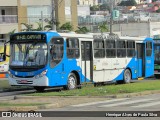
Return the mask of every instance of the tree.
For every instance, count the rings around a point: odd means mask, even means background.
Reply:
[[[108,30],[108,26],[107,25],[104,21],[102,24],[101,22],[98,26],[99,29],[101,33],[110,31]]]
[[[106,11],[106,10],[110,11],[110,7],[109,4],[103,4],[101,5],[100,6],[100,10],[102,11]]]
[[[25,23],[20,23],[26,27],[27,28],[20,30],[23,31],[33,31],[33,25]]]
[[[60,28],[60,30],[67,30],[72,31],[73,29],[73,27],[70,22],[67,22],[63,24]]]
[[[41,22],[36,22],[38,26],[37,28],[33,28],[33,25],[25,23],[20,23],[26,27],[27,28],[21,30],[24,31],[43,31],[43,27]]]
[[[48,21],[48,24],[45,26],[44,27],[45,31],[47,28],[48,30],[52,30],[52,26],[53,22],[52,21]],[[57,22],[53,24],[56,24],[56,29],[59,30],[59,24],[61,23]]]
[[[138,3],[134,0],[129,0],[129,1],[128,5],[131,6],[136,6],[137,4]]]
[[[94,6],[90,6],[90,10],[93,11],[98,11],[99,10],[99,6],[97,5],[92,5]]]
[[[157,0],[152,0],[152,2],[155,2],[159,0]]]
[[[88,33],[90,31],[86,28],[88,27],[78,27],[78,30],[74,31],[77,33],[82,34]]]
[[[15,29],[11,31],[7,34],[10,35],[11,35],[15,33],[16,29]]]
[[[135,0],[126,0],[128,1],[123,1],[118,5],[121,6],[136,6],[137,4]]]
[[[42,31],[43,29],[42,23],[40,22],[36,22],[38,26],[35,30],[34,28],[33,31]]]

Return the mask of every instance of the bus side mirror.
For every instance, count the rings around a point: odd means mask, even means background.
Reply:
[[[4,53],[0,53],[0,62],[2,62],[6,60],[6,55]]]
[[[4,45],[3,50],[5,50],[1,53],[0,54],[0,62],[6,61],[6,57],[10,57],[11,56],[6,54],[7,50],[7,48],[6,43],[7,45],[10,41],[7,42],[5,42]],[[8,47],[8,49],[9,49],[9,48]]]

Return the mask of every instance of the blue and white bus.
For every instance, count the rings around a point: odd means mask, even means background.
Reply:
[[[152,38],[119,37],[107,35],[78,34],[72,33],[43,32],[42,32],[19,32],[21,33],[16,33],[10,36],[10,51],[9,74],[9,84],[13,86],[20,86],[24,85],[29,86],[33,86],[38,91],[43,91],[47,87],[52,87],[61,86],[67,89],[74,89],[81,86],[82,83],[87,82],[93,82],[95,86],[100,83],[104,83],[112,81],[119,83],[129,83],[133,79],[149,77],[154,74],[154,61],[153,46],[153,42]],[[0,55],[5,58],[5,53]]]

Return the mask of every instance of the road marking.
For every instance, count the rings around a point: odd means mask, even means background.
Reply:
[[[160,104],[160,101],[155,102],[154,100],[152,103],[148,103],[135,106],[131,106],[134,107],[140,108],[144,107],[148,107],[158,105]]]
[[[128,98],[122,98],[120,99],[114,99],[103,101],[93,102],[81,104],[76,105],[72,105],[72,107],[79,107],[93,105],[103,103],[107,103],[120,101],[130,99]]]
[[[139,99],[141,100],[136,100],[128,101],[117,103],[105,105],[99,106],[100,107],[111,107],[123,105],[131,104],[135,103],[149,101],[154,99]]]

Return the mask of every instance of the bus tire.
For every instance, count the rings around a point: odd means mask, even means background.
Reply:
[[[129,69],[126,69],[124,72],[124,77],[123,75],[124,79],[124,83],[126,84],[131,82],[131,73]]]
[[[94,83],[94,87],[98,87],[98,83]]]
[[[157,75],[154,75],[157,80],[158,78],[159,80],[160,76],[159,74],[155,74]]]
[[[46,87],[40,86],[34,86],[34,90],[35,88],[37,92],[43,92],[45,88]]]
[[[68,77],[67,85],[63,87],[65,88],[63,89],[70,90],[78,88],[77,87],[77,78],[74,73],[70,73]]]

